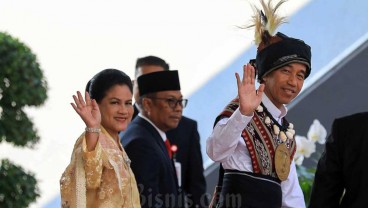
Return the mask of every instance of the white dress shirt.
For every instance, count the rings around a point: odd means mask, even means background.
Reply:
[[[241,171],[253,172],[252,162],[247,148],[243,138],[242,139],[241,134],[244,129],[251,120],[253,116],[245,116],[241,114],[238,107],[234,112],[231,117],[221,119],[214,128],[212,133],[206,142],[206,148],[208,156],[214,161],[222,163],[224,169],[233,169]],[[304,196],[299,184],[294,161],[292,161],[290,168],[290,172],[287,180],[281,182],[282,194],[282,207],[289,207],[298,208],[305,207]],[[284,105],[282,109],[278,109],[269,99],[264,93],[261,101],[275,119],[281,125],[282,118],[286,115],[287,109]]]
[[[156,129],[163,140],[165,143],[167,138],[166,136],[166,133],[158,128],[155,124],[142,114],[140,113],[137,115],[142,118],[148,122]]]

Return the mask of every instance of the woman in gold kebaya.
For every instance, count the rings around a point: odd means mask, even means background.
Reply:
[[[73,97],[74,101],[71,105],[84,122],[86,126],[85,131],[78,139],[75,144],[70,162],[63,174],[60,181],[61,199],[62,207],[78,208],[85,207],[119,207],[136,208],[140,207],[139,195],[135,178],[130,166],[130,161],[121,144],[118,135],[120,131],[124,131],[131,120],[133,112],[132,99],[132,86],[131,79],[124,72],[114,69],[105,69],[94,76],[87,85],[84,99],[79,91]]]

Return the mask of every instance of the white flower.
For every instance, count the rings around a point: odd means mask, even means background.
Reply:
[[[325,128],[319,121],[320,120],[315,119],[310,127],[307,135],[308,139],[314,142],[318,141],[318,143],[323,144],[324,144],[326,140],[327,132]]]
[[[267,116],[265,119],[265,124],[267,124],[267,125],[271,123],[271,119]]]
[[[263,112],[263,108],[260,104],[256,109],[257,112]]]
[[[297,135],[296,136],[295,138],[297,147],[296,154],[302,155],[307,158],[308,158],[312,155],[311,154],[315,152],[316,148],[316,146],[314,142],[310,140],[309,140],[305,137]]]
[[[296,165],[302,165],[304,158],[304,156],[299,154],[296,152],[294,156],[294,161]]]

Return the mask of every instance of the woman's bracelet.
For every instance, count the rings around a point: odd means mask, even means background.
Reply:
[[[94,133],[100,133],[101,131],[101,129],[99,128],[92,128],[86,127],[85,130],[85,132]]]

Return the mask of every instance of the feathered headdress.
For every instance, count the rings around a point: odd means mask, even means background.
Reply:
[[[283,3],[284,3],[288,0],[280,0],[274,7],[271,0],[269,0],[266,4],[264,0],[260,0],[262,7],[262,11],[255,6],[253,6],[254,14],[252,17],[253,23],[245,28],[255,28],[255,43],[257,46],[256,66],[257,70],[258,80],[261,81],[264,76],[276,69],[288,64],[297,62],[306,65],[307,70],[305,78],[307,78],[311,70],[311,48],[301,40],[289,37],[279,32],[275,35],[276,30],[281,24],[286,22],[286,17],[277,16],[277,11]]]
[[[247,28],[255,27],[255,44],[260,48],[257,50],[261,50],[268,45],[273,43],[272,39],[274,34],[276,30],[281,24],[286,22],[286,17],[278,16],[276,12],[281,5],[286,2],[286,0],[282,0],[278,2],[274,7],[272,4],[272,0],[270,0],[266,4],[264,0],[259,0],[262,6],[262,10],[258,9],[254,4],[252,7],[254,11],[254,15],[252,16],[253,24],[249,25]]]

